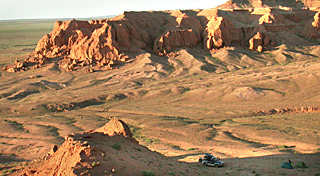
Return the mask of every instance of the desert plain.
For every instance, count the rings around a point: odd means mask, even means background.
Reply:
[[[111,61],[99,61],[79,66],[86,61],[82,53],[74,50],[87,45],[84,41],[89,39],[76,32],[79,39],[69,53],[63,53],[63,44],[57,44],[55,38],[51,48],[47,45],[37,44],[41,38],[53,30],[68,24],[78,25],[77,21],[55,22],[55,20],[30,20],[0,21],[0,67],[5,69],[0,72],[0,174],[5,175],[18,175],[22,173],[29,175],[44,175],[37,167],[48,169],[48,173],[55,175],[83,174],[100,175],[320,175],[320,59],[320,49],[317,29],[311,34],[303,31],[314,21],[317,10],[292,11],[288,9],[275,10],[271,8],[256,10],[255,17],[251,17],[255,10],[230,10],[222,9],[155,12],[128,12],[111,19],[110,30],[114,28],[117,36],[126,24],[128,29],[137,28],[134,20],[129,26],[126,21],[119,27],[115,27],[122,19],[132,20],[136,16],[159,15],[167,19],[168,24],[160,24],[166,30],[171,25],[170,20],[176,21],[179,25],[179,31],[171,29],[161,37],[155,39],[155,45],[143,44],[135,42],[138,37],[130,38],[130,45],[139,46],[132,51],[124,49],[128,44],[123,44],[122,38],[118,36],[113,39],[119,43],[118,49],[102,50],[112,54],[106,56],[92,54],[97,58],[111,58]],[[48,158],[44,158],[54,145],[66,147],[65,137],[71,134],[77,136],[86,131],[98,129],[114,118],[122,120],[130,129],[133,137],[138,143],[121,135],[107,136],[91,132],[85,143],[93,147],[90,157],[82,160],[91,166],[83,165],[75,172],[76,166],[63,166],[63,155],[57,164]],[[224,161],[226,166],[219,168],[205,167],[197,160],[206,153],[210,153]],[[185,35],[186,29],[194,24],[196,18],[198,27],[191,28],[196,37],[178,44],[166,43],[173,36],[194,36],[190,34]],[[257,46],[250,47],[250,41],[260,31],[270,36],[270,41],[262,40],[263,51],[258,51]],[[237,39],[225,37],[226,33],[218,34],[217,26],[224,30],[243,29],[243,38]],[[308,168],[285,169],[279,166],[288,160],[305,162]],[[83,35],[94,36],[94,32],[108,26],[104,20],[93,20],[92,25],[100,26],[90,32],[82,30]],[[200,16],[215,18],[218,23],[211,30]],[[245,21],[233,18],[240,15],[257,22],[251,27],[245,26]],[[234,26],[232,29],[223,26],[228,18]],[[294,13],[300,14],[306,13],[302,21],[295,18]],[[208,30],[208,38],[203,47],[204,36],[202,30]],[[39,59],[44,62],[34,68],[34,59]],[[65,167],[71,173],[65,173],[60,170]],[[209,15],[223,16],[223,20]],[[210,34],[218,40],[210,41]],[[261,30],[261,24],[267,23],[266,27]],[[60,49],[56,52],[52,53],[55,46]],[[51,37],[61,35],[53,32]],[[17,66],[22,61],[23,67]],[[315,30],[310,27],[307,31]],[[125,55],[119,53],[123,50]],[[12,67],[6,67],[15,63]]]

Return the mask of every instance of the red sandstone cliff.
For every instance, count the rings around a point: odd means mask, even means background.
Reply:
[[[257,8],[274,7],[278,7],[276,8],[283,7],[288,7],[298,9],[296,8],[301,8],[305,7],[310,8],[316,8],[320,7],[320,2],[316,0],[249,0],[245,1],[241,0],[229,0],[229,1],[217,7],[218,8],[226,8],[224,9],[233,8]]]
[[[88,72],[95,71],[92,69],[111,69],[118,63],[124,62],[128,59],[130,54],[138,54],[142,52],[149,52],[160,55],[165,55],[176,48],[201,46],[206,49],[210,50],[228,46],[237,46],[249,48],[252,50],[262,51],[270,47],[284,43],[292,38],[301,38],[301,36],[307,38],[318,39],[319,35],[319,14],[314,11],[305,9],[289,10],[291,9],[265,8],[257,9],[231,9],[223,10],[213,9],[201,10],[150,12],[126,12],[119,16],[110,19],[94,20],[89,22],[73,20],[63,22],[57,21],[52,32],[44,36],[39,42],[32,56],[24,61],[17,61],[14,65],[5,67],[4,70],[11,72],[21,71],[33,68],[38,68],[50,59],[55,58],[61,59],[59,62],[60,67],[68,71],[76,70],[80,68],[88,66]],[[298,45],[302,44],[290,40],[290,44]],[[263,3],[270,3],[274,1],[261,1]],[[252,3],[258,3],[258,1],[252,1]]]

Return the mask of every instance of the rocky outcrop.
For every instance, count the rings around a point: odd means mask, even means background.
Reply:
[[[291,44],[300,45],[290,38],[299,38],[303,37],[315,39],[319,39],[319,13],[305,9],[295,9],[295,10],[268,7],[256,9],[215,9],[199,10],[151,12],[128,12],[110,19],[93,20],[89,22],[73,20],[67,21],[57,21],[52,32],[42,37],[30,57],[22,61],[17,61],[12,65],[2,68],[9,72],[25,71],[29,69],[41,67],[50,60],[56,59],[61,69],[68,71],[79,70],[83,70],[88,73],[92,73],[96,70],[107,70],[112,69],[124,62],[126,62],[130,56],[134,56],[140,53],[151,52],[158,55],[166,55],[171,52],[180,47],[197,47],[201,46],[208,50],[216,50],[223,47],[234,46],[246,47],[252,50],[262,51],[278,44]],[[264,3],[265,1],[255,1],[255,3]],[[308,19],[313,15],[315,19]],[[285,32],[285,36],[281,35]]]
[[[129,128],[122,120],[118,120],[117,118],[111,118],[111,120],[102,127],[95,130],[95,132],[98,132],[103,133],[109,136],[120,135],[130,138],[132,138],[132,134]]]
[[[307,38],[312,39],[318,39],[320,35],[319,32],[320,28],[319,24],[320,26],[320,15],[318,11],[314,16],[313,20],[310,20],[306,25],[304,28],[304,29],[301,33],[301,35]]]
[[[191,47],[195,46],[201,41],[201,37],[198,32],[196,32],[191,29],[184,29],[180,30],[172,30],[167,32],[156,39],[154,45],[154,52],[159,54],[160,55],[167,54],[167,53],[172,51],[173,48],[182,47],[186,46],[187,47]]]
[[[89,175],[93,176],[116,175],[167,175],[171,175],[173,169],[176,173],[187,173],[190,175],[197,175],[200,170],[190,168],[187,163],[180,162],[175,159],[164,156],[141,145],[137,142],[132,140],[129,136],[124,136],[116,131],[126,125],[123,121],[115,119],[111,119],[105,126],[96,130],[92,130],[80,133],[72,134],[65,137],[65,140],[60,147],[53,147],[49,154],[43,157],[24,164],[24,167],[20,167],[14,173],[10,173],[10,175],[17,176],[32,176],[37,175],[41,176],[45,175],[56,176],[76,176]],[[157,164],[155,163],[161,163],[165,166],[172,165],[171,169],[165,169]],[[105,132],[109,133],[112,135],[105,134]]]
[[[241,34],[242,34],[241,30],[235,28],[235,27],[231,22],[231,21],[226,18],[222,17],[218,17],[209,21],[205,30],[204,31],[203,35],[205,47],[210,50],[211,49],[216,48],[220,48],[224,46],[229,46],[235,41],[241,41]]]
[[[295,107],[293,108],[279,108],[267,110],[261,110],[254,113],[255,116],[274,115],[277,114],[282,114],[299,113],[309,113],[320,112],[320,107]]]
[[[314,17],[314,21],[312,22],[312,26],[318,29],[320,29],[320,13],[318,12],[317,12]]]
[[[241,0],[229,0],[228,2],[217,7],[220,8],[260,8],[265,7],[280,7],[285,8],[283,7],[292,8],[303,8],[301,7],[315,8],[320,7],[320,2],[316,0],[285,0],[287,1],[279,0],[249,0],[245,1]]]
[[[265,14],[259,19],[259,24],[285,24],[287,23],[285,18],[282,14],[278,13],[274,14],[276,13],[269,12]]]
[[[254,50],[260,52],[264,51],[263,50],[263,47],[267,46],[270,42],[270,38],[263,33],[258,32],[254,37],[249,40],[249,48],[250,50]]]
[[[254,37],[249,40],[250,47],[248,48],[252,50],[258,50],[256,51],[262,52],[262,47],[263,43],[262,34],[258,32]]]
[[[65,141],[59,148],[55,145],[50,151],[47,156],[45,156],[40,160],[36,160],[30,163],[28,167],[15,174],[18,175],[91,175],[101,175],[106,174],[106,168],[100,169],[94,168],[103,163],[106,167],[110,167],[108,171],[111,173],[115,166],[112,166],[106,162],[109,157],[107,151],[109,147],[111,148],[113,143],[120,146],[119,148],[113,147],[119,151],[121,146],[119,142],[125,143],[128,145],[132,145],[138,148],[140,147],[136,141],[125,139],[122,137],[131,138],[131,134],[130,130],[124,122],[114,118],[105,125],[97,130],[84,132],[81,134],[73,134],[65,137]]]

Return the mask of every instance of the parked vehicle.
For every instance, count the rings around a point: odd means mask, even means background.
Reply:
[[[201,157],[199,158],[199,162],[206,166],[221,167],[225,166],[224,165],[224,162],[219,159],[221,158],[217,158],[210,154],[207,154],[207,152],[203,158]]]

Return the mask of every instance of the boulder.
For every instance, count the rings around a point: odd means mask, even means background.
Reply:
[[[56,145],[54,145],[50,151],[49,150],[48,155],[50,155],[50,156],[54,154],[58,149],[58,146]]]

